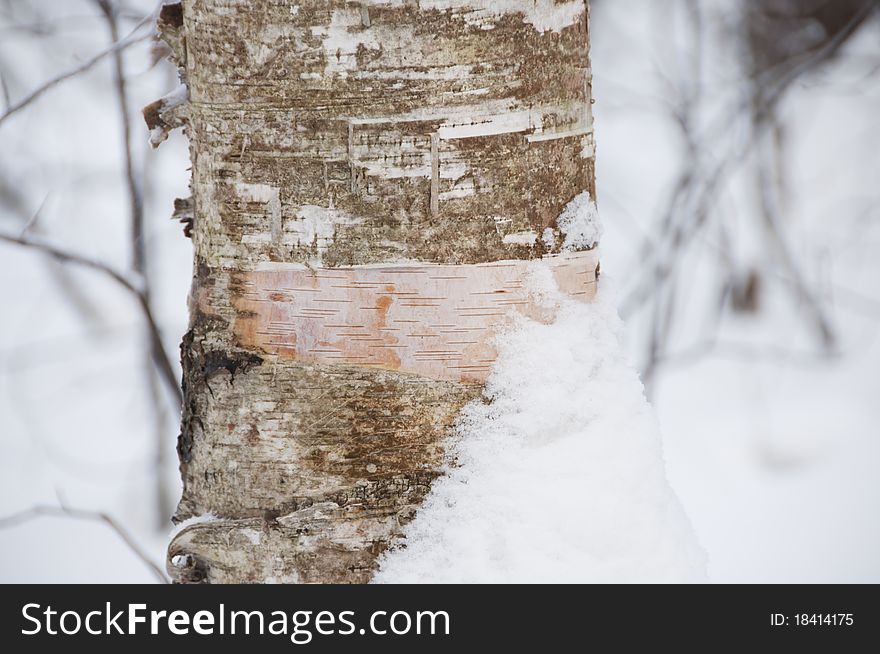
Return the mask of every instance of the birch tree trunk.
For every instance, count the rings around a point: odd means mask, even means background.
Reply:
[[[177,203],[180,215],[193,209],[194,274],[190,299],[191,322],[182,345],[185,404],[178,447],[184,490],[174,521],[183,523],[169,547],[168,571],[179,582],[368,582],[377,558],[412,517],[439,471],[444,434],[463,405],[479,396],[494,355],[491,336],[510,311],[538,311],[524,283],[530,260],[546,258],[561,289],[588,300],[595,287],[598,262],[595,247],[563,247],[567,235],[556,220],[574,197],[595,197],[587,5],[583,0],[188,0],[163,8],[159,31],[172,50],[188,89],[188,103],[175,93],[144,110],[157,142],[172,126],[185,122],[192,158],[192,200]]]

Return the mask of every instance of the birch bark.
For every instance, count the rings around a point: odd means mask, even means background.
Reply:
[[[562,289],[588,300],[596,288],[597,250],[561,251],[566,236],[555,222],[570,201],[584,192],[595,198],[588,15],[586,0],[188,0],[164,8],[159,26],[188,87],[188,102],[179,93],[148,107],[145,114],[158,142],[169,128],[185,122],[192,158],[192,203],[194,256],[190,328],[182,344],[185,404],[178,448],[184,491],[174,519],[181,524],[168,549],[168,571],[179,582],[367,582],[375,571],[375,561],[414,513],[439,471],[444,434],[464,403],[478,398],[493,357],[491,336],[510,311],[535,312],[524,282],[531,261],[545,257]]]

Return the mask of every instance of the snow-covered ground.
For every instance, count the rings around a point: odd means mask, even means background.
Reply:
[[[668,479],[707,554],[710,581],[880,581],[880,374],[880,258],[880,171],[876,116],[880,115],[880,27],[874,19],[835,63],[794,90],[784,104],[789,130],[789,232],[800,261],[828,304],[839,338],[838,357],[817,355],[808,320],[782,284],[767,284],[758,314],[723,314],[719,327],[712,322],[718,235],[707,229],[683,266],[684,309],[673,333],[671,356],[651,384]],[[157,479],[176,496],[175,416],[160,417],[167,463],[158,473],[153,465],[157,418],[143,379],[143,340],[133,300],[97,273],[53,265],[36,253],[0,245],[0,517],[61,496],[70,506],[105,510],[119,520],[161,564],[168,526],[157,528]],[[687,542],[685,524],[661,477],[653,435],[617,433],[616,449],[601,447],[602,419],[588,420],[605,386],[584,372],[597,354],[580,348],[591,338],[612,338],[602,324],[613,310],[602,302],[582,316],[584,332],[565,322],[554,329],[573,334],[546,355],[581,360],[584,366],[548,380],[537,374],[523,387],[507,384],[502,369],[493,388],[501,406],[560,384],[583,405],[553,412],[542,444],[521,443],[498,453],[499,468],[487,467],[484,455],[497,446],[497,430],[458,446],[481,474],[469,494],[456,496],[463,521],[446,532],[451,551],[474,553],[463,527],[475,518],[480,496],[498,509],[497,532],[510,537],[484,543],[497,565],[480,578],[496,578],[527,561],[528,549],[555,548],[560,561],[577,558],[580,571],[604,572],[595,563],[603,553],[620,564],[655,546]],[[669,38],[652,0],[598,0],[593,15],[599,208],[604,224],[602,265],[624,297],[644,267],[644,246],[660,216],[683,155],[668,109],[669,79],[686,45]],[[127,210],[121,167],[120,126],[111,84],[111,66],[107,60],[84,76],[59,86],[0,127],[0,230],[17,232],[38,209],[37,232],[55,242],[123,269],[128,265]],[[187,196],[187,144],[179,133],[151,152],[137,109],[174,88],[174,74],[164,64],[150,69],[146,43],[127,51],[137,161],[146,173],[147,227],[155,305],[168,349],[174,357],[187,320],[185,299],[190,277],[190,245],[170,217],[173,198]],[[0,530],[0,581],[154,581],[151,571],[103,524],[48,517]],[[0,23],[0,72],[14,99],[105,46],[109,37],[88,1],[40,1],[55,31],[49,38]],[[583,456],[583,467],[569,460],[525,514],[539,526],[530,533],[512,533],[503,519],[515,496],[497,493],[505,469],[513,480],[528,481],[531,467],[551,468],[562,448]],[[736,183],[724,195],[719,210],[740,258],[760,262],[765,254],[749,225],[754,202],[745,183]],[[630,363],[643,364],[647,312],[629,311],[624,334]],[[626,378],[626,403],[614,404],[607,422],[633,418],[653,424],[639,400],[635,378]],[[573,520],[550,543],[539,536],[556,525],[561,506],[541,511],[556,496],[568,510],[604,519],[608,528]],[[717,87],[735,87],[738,73],[720,56],[705,74]],[[518,415],[505,412],[502,422],[514,435],[523,433]],[[682,555],[681,550],[642,559],[647,566]],[[443,503],[434,508],[437,526],[453,515]],[[618,580],[640,577],[633,563],[618,570]],[[453,474],[434,495],[441,499],[460,479]],[[495,409],[484,408],[468,414],[473,425]],[[713,350],[699,347],[709,332],[719,343]],[[537,324],[523,326],[525,336],[551,328]],[[153,0],[139,0],[128,5],[152,10]],[[631,483],[640,469],[648,474],[643,485]],[[553,566],[547,578],[560,579],[563,566]],[[538,364],[513,356],[511,366]],[[552,425],[574,427],[565,438]],[[647,510],[651,489],[659,512]],[[626,376],[618,359],[609,371]],[[9,208],[20,193],[20,212]]]

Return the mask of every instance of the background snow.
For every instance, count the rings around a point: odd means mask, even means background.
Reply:
[[[121,522],[161,566],[170,525],[166,512],[160,517],[156,488],[161,484],[174,499],[180,494],[175,449],[178,417],[166,397],[160,396],[161,415],[145,382],[142,322],[134,299],[98,273],[56,264],[36,253],[0,243],[0,464],[0,515],[8,515],[36,504],[57,505],[60,494],[69,506],[106,511]],[[109,57],[85,74],[58,86],[0,126],[0,229],[16,235],[36,212],[40,213],[32,232],[44,239],[125,270],[129,265],[128,199],[125,192],[120,123]],[[139,109],[178,86],[171,65],[152,67],[148,41],[125,50],[136,166],[142,175],[154,310],[173,361],[187,323],[185,303],[191,277],[191,245],[171,218],[173,198],[188,196],[188,153],[185,139],[177,132],[158,150],[152,150]],[[19,99],[44,82],[109,46],[109,32],[93,3],[82,0],[0,1],[0,74],[11,99]],[[111,583],[155,583],[155,578],[104,524],[46,517],[0,532],[0,580],[7,582],[93,581]],[[126,34],[158,4],[153,0],[126,1],[119,32]],[[164,464],[157,468],[156,432],[163,434]]]
[[[880,113],[880,42],[876,18],[847,47],[841,57],[793,88],[782,106],[789,133],[787,230],[810,278],[827,301],[840,338],[839,357],[816,356],[804,313],[780,280],[767,286],[760,312],[749,315],[725,313],[717,325],[716,265],[723,251],[759,267],[770,261],[760,234],[748,227],[755,197],[745,184],[733,184],[715,206],[728,241],[717,231],[700,233],[683,263],[681,316],[672,329],[672,351],[650,385],[670,481],[709,556],[710,581],[880,582],[880,402],[880,258],[880,160],[877,156],[877,117]],[[177,429],[174,413],[158,417],[143,377],[144,342],[134,302],[97,274],[54,264],[33,253],[0,243],[0,514],[7,515],[38,503],[55,504],[57,492],[71,505],[108,511],[137,536],[158,563],[163,560],[169,524],[157,514],[156,485],[162,483],[173,497],[180,491],[173,451]],[[599,205],[603,219],[602,268],[614,276],[624,301],[645,267],[643,243],[657,229],[678,168],[688,157],[669,110],[670,98],[688,84],[704,86],[713,101],[741,85],[730,40],[736,24],[723,12],[738,5],[732,0],[700,0],[718,10],[701,79],[689,78],[682,64],[694,46],[677,29],[685,0],[595,0],[592,21]],[[60,85],[0,127],[0,229],[17,232],[39,208],[38,235],[124,269],[129,263],[118,119],[108,59],[83,76]],[[153,300],[168,350],[173,354],[186,327],[186,298],[191,272],[191,247],[170,217],[174,197],[187,197],[188,165],[185,139],[177,132],[152,152],[137,109],[176,88],[175,72],[165,63],[150,69],[147,43],[126,51],[137,164],[144,177]],[[107,33],[92,4],[83,0],[0,0],[0,77],[12,101],[106,46]],[[154,582],[153,576],[105,525],[45,517],[0,533],[0,581],[61,581]],[[644,311],[625,308],[626,359],[643,368],[645,336],[651,324]],[[131,0],[121,31],[125,34],[155,3],[151,0]],[[165,464],[154,467],[156,430],[164,433]],[[626,526],[618,526],[607,538],[621,538]],[[710,328],[716,345],[702,348]],[[519,554],[500,552],[499,565]]]
[[[780,109],[788,145],[784,160],[788,189],[785,228],[806,275],[827,305],[840,339],[837,357],[817,352],[807,310],[792,295],[784,277],[773,270],[774,256],[761,232],[754,230],[755,192],[740,176],[718,199],[715,228],[699,233],[683,256],[679,316],[671,332],[671,351],[652,386],[651,399],[661,427],[668,476],[709,556],[709,577],[715,582],[880,582],[880,402],[880,257],[880,159],[877,154],[880,107],[880,21],[875,17],[848,43],[840,57],[793,86]],[[603,220],[602,267],[619,281],[619,298],[625,300],[645,266],[644,241],[657,232],[678,169],[689,157],[670,109],[671,97],[701,83],[711,109],[742,85],[731,35],[736,26],[736,0],[702,2],[709,12],[701,81],[690,78],[685,61],[696,45],[681,35],[685,2],[656,3],[646,0],[598,1],[592,15],[599,207]],[[766,272],[761,309],[751,315],[724,310],[719,318],[718,269],[725,249],[740,262]],[[624,302],[629,358],[642,368],[650,322],[647,308],[632,310]],[[743,132],[733,121],[721,130],[734,142]]]

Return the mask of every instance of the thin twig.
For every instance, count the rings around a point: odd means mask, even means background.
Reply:
[[[28,248],[34,249],[65,263],[73,263],[100,272],[113,280],[133,295],[137,300],[148,329],[154,361],[168,389],[180,405],[182,402],[182,395],[172,364],[162,344],[161,333],[139,281],[134,281],[126,275],[103,263],[78,254],[66,251],[48,243],[24,236],[18,236],[0,233],[0,240]]]
[[[132,270],[142,281],[142,292],[146,302],[151,303],[151,290],[144,224],[144,205],[140,177],[136,174],[131,144],[132,129],[127,90],[127,81],[122,50],[113,53],[114,83],[122,130],[121,135],[126,185],[129,202],[131,261]],[[164,403],[156,381],[156,371],[148,359],[146,363],[147,383],[151,400],[155,403],[156,469],[157,482],[156,509],[161,523],[167,521],[170,504],[161,475],[164,468],[164,444],[167,434],[165,420]],[[92,0],[105,17],[112,43],[119,40],[118,18],[119,10],[115,3],[110,0]],[[148,348],[163,347],[148,336]]]
[[[657,237],[648,241],[650,250],[644,254],[647,261],[653,260],[653,265],[647,266],[643,282],[625,298],[621,311],[626,314],[650,297],[655,295],[653,324],[644,376],[649,384],[657,366],[665,357],[663,352],[669,332],[674,304],[673,276],[681,261],[681,250],[709,220],[712,204],[731,173],[745,160],[764,133],[767,121],[752,119],[747,137],[735,140],[713,164],[700,160],[696,140],[691,132],[687,112],[691,104],[685,97],[682,108],[673,114],[680,124],[688,145],[690,159],[683,169],[677,186],[671,197]],[[833,54],[880,2],[876,0],[866,4],[847,26],[825,44],[786,70],[775,68],[766,70],[754,76],[752,83],[762,90],[760,96],[749,99],[751,106],[745,102],[735,104],[709,132],[722,133],[729,130],[735,116],[747,108],[751,109],[753,118],[769,115],[794,80],[815,65]],[[826,347],[835,339],[821,307],[815,303],[814,313],[819,316],[819,329]],[[814,296],[807,295],[807,300],[814,301]],[[668,297],[663,303],[664,288]]]
[[[152,25],[155,19],[156,10],[149,15],[144,17],[131,31],[126,37],[114,43],[109,47],[95,55],[81,64],[53,78],[34,90],[18,102],[8,107],[0,116],[0,125],[10,117],[33,102],[49,90],[66,80],[76,76],[90,69],[109,55],[122,50],[136,43],[152,38],[153,34],[152,28],[149,34],[134,36],[144,25]]]
[[[61,506],[37,505],[17,513],[0,519],[0,529],[14,527],[43,516],[62,517],[95,522],[101,522],[109,526],[125,544],[151,571],[161,583],[169,584],[169,579],[159,566],[152,561],[129,533],[113,518],[105,512],[71,508],[62,504]]]
[[[797,298],[805,302],[823,346],[828,351],[833,351],[837,345],[837,336],[831,320],[827,315],[821,299],[811,288],[809,282],[803,273],[779,223],[778,215],[780,210],[777,201],[774,182],[772,182],[766,156],[757,156],[754,168],[754,181],[759,202],[759,212],[782,265],[788,272],[793,280]],[[766,121],[762,115],[754,118],[764,128],[759,130],[762,136],[756,145],[758,147],[767,146],[766,134],[774,122],[768,116]]]
[[[134,168],[134,162],[130,143],[131,139],[131,124],[127,93],[127,83],[124,67],[123,54],[121,50],[115,50],[113,54],[115,88],[122,127],[123,155],[126,182],[130,208],[132,259],[132,267],[135,272],[143,277],[146,285],[146,257],[143,228],[144,211],[142,194]],[[117,13],[116,7],[108,0],[93,0],[103,14],[107,23],[112,43],[119,40]],[[144,292],[149,295],[148,289]]]
[[[47,193],[36,211],[30,217],[21,231],[21,235],[23,236],[36,227],[38,221],[49,197],[50,193]]]

